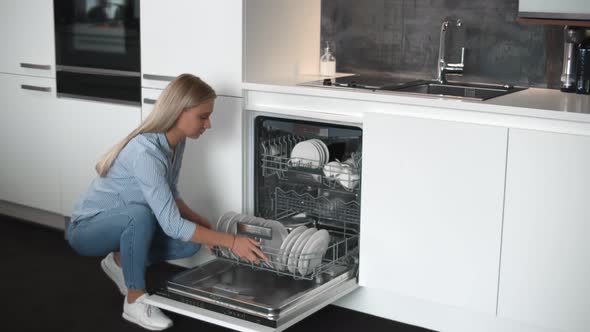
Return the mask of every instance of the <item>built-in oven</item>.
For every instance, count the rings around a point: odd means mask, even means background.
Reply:
[[[141,96],[140,61],[140,33],[139,0],[54,0],[54,14],[56,53],[56,76],[58,96],[66,96],[128,104],[139,105]]]
[[[357,288],[360,224],[362,149],[362,129],[360,124],[335,121],[324,121],[297,116],[245,110],[244,114],[245,146],[244,166],[246,182],[244,211],[229,212],[220,217],[215,228],[253,237],[262,241],[262,249],[269,258],[268,262],[252,263],[239,260],[228,251],[218,248],[214,249],[216,258],[204,264],[184,271],[168,280],[164,288],[149,297],[148,302],[161,308],[240,331],[279,331],[285,329]],[[329,235],[322,250],[315,250],[317,241],[310,240],[321,232]],[[287,231],[278,245],[273,242],[283,228]],[[310,232],[309,241],[304,240],[304,232]],[[275,221],[283,225],[277,229]]]

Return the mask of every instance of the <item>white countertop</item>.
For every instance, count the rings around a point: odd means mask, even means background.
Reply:
[[[390,91],[376,92],[358,89],[331,87],[317,87],[299,86],[295,82],[311,81],[315,79],[311,77],[305,81],[300,78],[296,80],[276,80],[271,83],[243,83],[243,89],[250,90],[302,95],[381,102],[462,110],[514,115],[579,122],[590,123],[590,95],[581,95],[573,93],[566,93],[552,89],[532,88],[483,101],[462,100],[447,98],[413,95],[409,93],[394,92]]]

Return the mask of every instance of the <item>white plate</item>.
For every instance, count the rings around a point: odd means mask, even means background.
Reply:
[[[278,257],[279,251],[285,239],[288,235],[288,231],[280,222],[273,220],[266,220],[263,226],[268,227],[272,229],[272,240],[265,240],[265,245],[269,250],[270,254],[269,261],[272,263],[278,263]]]
[[[318,151],[320,155],[320,159],[319,160],[321,165],[325,164],[326,160],[325,158],[325,154],[323,148],[320,144],[317,139],[313,139],[309,141],[315,146]]]
[[[319,148],[314,145],[313,142],[308,141],[304,141],[299,143],[295,146],[291,152],[291,156],[290,161],[293,166],[298,166],[316,168],[320,167],[320,157],[321,159]]]
[[[227,221],[232,217],[236,215],[237,215],[237,213],[232,211],[229,211],[220,216],[215,227],[215,230],[222,232],[226,232],[225,231],[224,225],[226,221]]]
[[[230,211],[224,214],[219,218],[217,223],[216,226],[216,230],[220,232],[226,232],[226,226],[229,221],[236,216],[240,215],[236,212]],[[222,255],[222,256],[230,258],[234,256],[232,254],[230,249],[223,247],[219,246],[219,250]]]
[[[330,240],[329,232],[323,229],[314,233],[306,243],[301,252],[300,257],[298,261],[298,269],[299,273],[304,276],[313,271],[314,268],[318,266],[321,262],[324,255],[328,247]]]
[[[237,232],[237,224],[239,222],[252,225],[272,228],[271,226],[267,226],[267,220],[258,217],[252,216],[244,215],[244,218],[241,218],[235,221],[235,225],[236,227],[234,227],[233,231]],[[271,240],[263,239],[259,242],[261,243],[261,247],[270,247],[271,243]],[[266,265],[267,265],[267,267],[273,268],[273,267],[269,259],[269,263],[262,261],[261,264]]]
[[[237,232],[237,222],[242,221],[250,217],[248,215],[238,214],[236,216],[232,217],[229,221],[225,223],[225,232],[231,234],[235,235]]]
[[[299,226],[293,230],[288,234],[280,248],[280,252],[279,263],[277,267],[279,271],[283,271],[287,269],[287,261],[290,252],[297,239],[304,231],[308,229],[306,226]]]
[[[324,164],[329,161],[329,150],[327,146],[323,141],[319,139],[315,139],[316,142],[318,142],[324,153]]]
[[[238,221],[241,221],[249,217],[249,216],[241,214],[237,214],[234,216],[224,224],[225,226],[225,232],[231,234],[235,235],[236,233],[237,227],[234,227]],[[239,257],[232,252],[231,249],[226,249],[230,258],[239,259]]]
[[[298,237],[289,254],[288,263],[287,262],[289,272],[296,273],[298,265],[299,256],[304,246],[312,235],[317,232],[317,228],[310,228],[305,231]]]

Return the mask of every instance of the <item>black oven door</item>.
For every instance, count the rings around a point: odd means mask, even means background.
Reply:
[[[92,99],[136,104],[140,103],[141,84],[140,75],[140,41],[139,0],[54,0],[54,12],[57,74],[57,91],[60,95],[85,97]]]

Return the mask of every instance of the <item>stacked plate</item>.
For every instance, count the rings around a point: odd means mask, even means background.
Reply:
[[[291,166],[296,167],[319,168],[329,160],[329,152],[328,148],[324,142],[318,139],[311,139],[297,143],[291,152],[291,156],[289,162]]]
[[[215,227],[217,231],[233,234],[237,234],[237,223],[243,223],[271,228],[272,232],[272,239],[261,239],[261,249],[268,258],[268,262],[265,263],[269,268],[284,272],[289,272],[293,274],[307,275],[313,272],[316,267],[320,265],[330,243],[330,234],[325,230],[320,230],[302,225],[294,229],[289,234],[283,224],[278,221],[265,219],[229,211],[219,218]],[[239,259],[228,248],[219,248],[219,254],[225,258]]]
[[[288,235],[288,231],[280,222],[242,214],[230,211],[224,214],[219,218],[215,227],[217,231],[233,234],[237,234],[237,227],[238,223],[248,224],[270,228],[271,229],[272,239],[261,239],[261,249],[269,259],[267,263],[273,269],[278,255],[276,254],[279,250],[285,239]],[[219,251],[221,255],[228,258],[239,259],[227,248],[220,248]]]
[[[293,274],[299,273],[304,276],[311,273],[321,262],[328,248],[330,236],[327,230],[319,230],[315,228],[309,228],[305,226],[299,226],[292,231],[285,239],[279,250],[278,263],[275,267],[280,271],[288,271]]]

